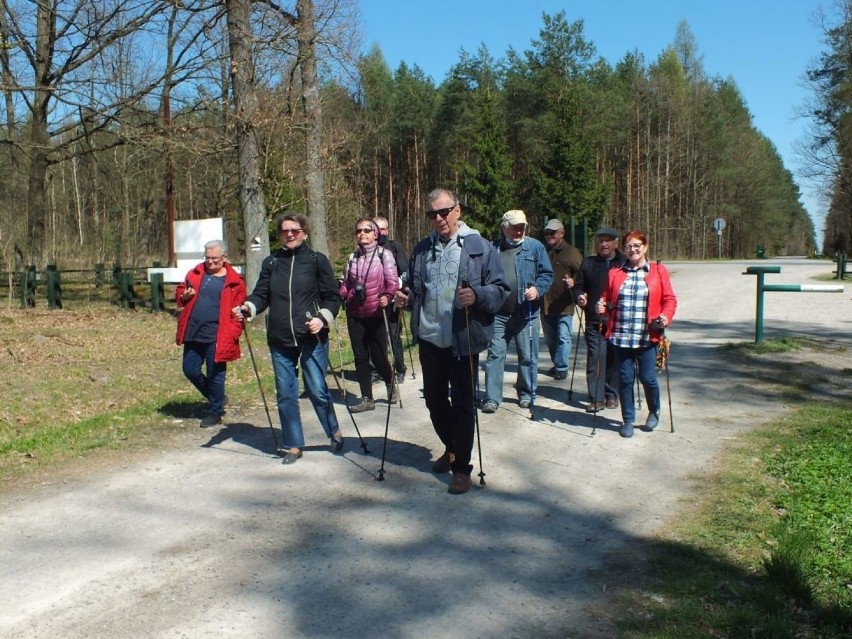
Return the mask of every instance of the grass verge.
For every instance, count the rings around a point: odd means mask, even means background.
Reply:
[[[182,348],[174,345],[175,321],[171,314],[121,310],[105,304],[100,308],[81,311],[32,309],[24,311],[0,310],[0,491],[48,474],[63,471],[85,460],[86,465],[97,463],[99,456],[112,456],[159,448],[176,436],[176,425],[199,416],[204,407],[202,399],[181,373]],[[246,342],[242,343],[243,357],[228,366],[227,390],[232,406],[244,406],[263,414],[255,376]],[[264,390],[273,416],[275,391],[269,354],[262,322],[249,323],[252,346]],[[341,363],[351,369],[352,355],[345,328],[332,333],[331,367],[339,370]],[[355,390],[350,381],[347,390]]]
[[[704,479],[697,502],[678,517],[662,539],[649,540],[644,547],[632,549],[632,561],[622,561],[636,576],[631,586],[617,591],[620,635],[631,639],[708,637],[743,638],[823,638],[852,637],[852,409],[852,402],[802,402],[783,420],[744,435],[726,450],[716,477]],[[820,345],[793,338],[763,345],[740,345],[725,347],[734,357],[770,354],[803,348],[820,349]],[[776,382],[786,384],[788,372],[780,370]],[[811,386],[815,379],[798,380],[802,389]]]

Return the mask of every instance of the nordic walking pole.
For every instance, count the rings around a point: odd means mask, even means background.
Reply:
[[[468,357],[471,381],[471,392],[472,396],[476,436],[477,442],[480,472],[478,473],[480,485],[485,486],[486,484],[482,461],[481,439],[477,403],[478,375],[478,371],[474,371],[470,333],[469,316],[469,307],[464,308],[468,346]],[[461,282],[462,288],[470,288],[469,284],[466,280]]]
[[[393,391],[396,391],[400,409],[404,408],[403,407],[401,396],[396,380],[396,376],[394,370],[392,362],[394,359],[393,342],[390,338],[389,322],[386,308],[383,308],[382,311],[386,332],[388,347],[390,350],[390,356],[389,356],[386,348],[385,355],[391,374],[391,386],[392,396],[394,395]],[[390,408],[390,397],[388,403]]]
[[[668,356],[670,352],[666,354],[665,363],[666,383],[670,420],[670,432],[673,433],[675,432],[674,425],[672,407],[672,403],[670,387],[670,376],[669,371]],[[667,339],[665,332],[663,330],[663,339]],[[670,350],[670,344],[669,347]]]
[[[355,419],[348,401],[348,396],[345,384],[345,377],[343,374],[343,365],[341,341],[338,323],[334,322],[340,359],[341,375],[344,381],[342,386],[334,367],[330,367],[331,372],[339,391],[343,394],[343,402],[346,408],[360,441],[360,445],[366,455],[371,453],[371,452],[361,434]]]
[[[634,360],[634,373],[636,380],[636,395],[637,399],[638,407],[641,412],[642,409],[642,395],[640,387],[640,380],[638,372],[638,365]]]
[[[530,381],[530,403],[529,407],[531,420],[535,421],[534,405],[535,405],[537,377],[536,374],[537,344],[534,344],[532,301],[527,300],[527,304],[528,312],[527,319],[530,338],[530,361],[529,365]]]
[[[384,481],[384,466],[385,462],[391,410],[392,404],[391,399],[395,393],[399,396],[399,391],[396,385],[396,377],[391,363],[386,348],[385,355],[386,363],[391,374],[391,382],[389,387],[391,395],[388,399],[388,406],[383,443],[382,455],[380,468],[378,474],[377,481]],[[386,330],[387,341],[392,352],[392,342],[390,338],[389,325],[386,309],[382,308],[382,314]],[[401,396],[399,399],[400,408],[402,408]]]
[[[573,398],[573,386],[578,356],[580,337],[583,328],[584,318],[584,313],[582,309],[580,309],[579,318],[576,341],[575,342],[575,350],[570,383],[568,393],[568,399],[570,402]]]
[[[276,449],[276,453],[280,449],[271,418],[270,413],[255,359],[244,316],[240,316],[243,332],[249,352],[253,368],[262,400],[270,429]]]
[[[342,390],[344,397],[344,401],[346,401],[348,394],[346,390],[346,383],[344,372],[344,366],[342,349],[342,345],[340,335],[339,326],[337,322],[338,321],[334,321],[337,341],[337,347],[339,359],[339,367],[341,376],[343,379],[343,385]]]
[[[400,316],[399,321],[402,328],[403,337],[406,339],[407,345],[407,349],[409,358],[411,375],[412,379],[416,379],[416,374],[413,361],[411,345],[411,340],[408,335],[408,330],[406,326],[404,314],[400,308]]]

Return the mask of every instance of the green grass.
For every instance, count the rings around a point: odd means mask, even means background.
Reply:
[[[175,320],[170,314],[122,310],[106,305],[84,311],[39,309],[0,311],[0,434],[0,489],[6,489],[37,476],[111,451],[130,452],[155,448],[175,433],[175,420],[197,416],[203,401],[181,372],[182,349],[174,344]],[[243,357],[228,367],[227,392],[234,406],[259,404],[257,383],[245,339],[242,343]],[[267,400],[274,402],[274,382],[262,322],[249,323],[252,345]],[[340,369],[340,360],[351,374],[353,357],[345,328],[345,317],[340,317],[343,327],[332,334],[331,368]]]
[[[852,416],[852,404],[808,404],[779,422],[750,434],[728,450],[720,466],[725,470],[706,486],[698,504],[679,519],[666,540],[651,542],[645,552],[648,559],[640,583],[619,593],[624,614],[620,622],[621,635],[628,638],[749,637],[783,638],[852,637]]]

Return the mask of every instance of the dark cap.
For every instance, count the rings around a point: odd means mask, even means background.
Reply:
[[[609,227],[603,227],[598,229],[595,235],[598,236],[605,236],[617,239],[619,237],[619,233],[613,228]]]

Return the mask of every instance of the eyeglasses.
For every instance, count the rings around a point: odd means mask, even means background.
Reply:
[[[369,228],[357,228],[355,232],[356,234],[360,234],[373,233],[375,229]]]
[[[304,230],[301,228],[283,228],[279,231],[279,235],[297,235]]]
[[[642,244],[628,244],[623,247],[627,250],[638,250],[644,247],[644,245]]]
[[[382,232],[387,232],[388,230],[388,228],[386,227],[379,227],[379,231]]]
[[[546,235],[555,235],[557,232],[557,230],[545,230],[544,233]]]
[[[519,224],[509,225],[509,228],[513,230],[515,232],[521,232],[526,230],[526,224],[523,223]]]
[[[431,220],[435,220],[438,216],[445,217],[456,208],[457,204],[452,206],[440,209],[426,211],[426,216]]]
[[[205,256],[204,258],[206,262],[218,263],[223,261],[224,260],[224,256],[213,257],[209,256]]]

